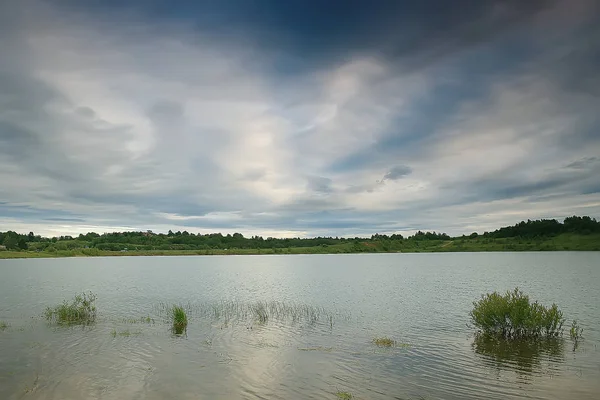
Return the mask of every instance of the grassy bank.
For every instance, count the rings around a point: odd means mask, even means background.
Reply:
[[[96,256],[159,256],[190,255],[249,255],[272,254],[334,254],[357,253],[391,253],[402,252],[406,253],[425,252],[486,252],[509,251],[600,251],[600,234],[582,235],[567,233],[551,237],[526,239],[522,238],[500,238],[478,237],[474,238],[464,237],[445,240],[356,240],[333,245],[305,247],[294,247],[251,249],[232,248],[228,249],[174,250],[139,250],[117,251],[102,250],[94,248],[77,248],[69,250],[41,251],[0,251],[0,259],[23,258],[87,257]]]

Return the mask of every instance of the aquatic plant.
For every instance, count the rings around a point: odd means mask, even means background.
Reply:
[[[172,328],[173,333],[177,334],[181,334],[187,331],[188,320],[186,312],[182,306],[178,305],[174,305],[171,310]]]
[[[253,304],[252,305],[251,303],[250,308],[255,318],[258,322],[263,324],[267,322],[268,320],[267,304],[262,302],[258,302]]]
[[[114,337],[118,336],[129,337],[133,335],[140,335],[142,334],[141,330],[133,331],[133,332],[128,329],[122,331],[118,331],[115,329],[114,328],[111,332],[111,335]]]
[[[569,333],[570,334],[570,338],[576,341],[580,339],[582,339],[583,328],[580,327],[577,321],[578,320],[573,320],[572,323]]]
[[[4,331],[6,329],[10,326],[7,322],[4,321],[0,321],[0,331]]]
[[[94,304],[96,299],[96,295],[90,292],[79,295],[76,295],[70,303],[65,300],[63,303],[54,307],[47,307],[44,314],[47,320],[63,325],[87,325],[95,322],[96,316],[96,308]]]
[[[306,352],[313,351],[328,352],[332,352],[334,348],[330,347],[326,347],[318,346],[316,347],[312,347],[298,348],[299,351],[308,351]]]
[[[340,391],[336,392],[336,397],[341,400],[351,400],[353,397],[351,393],[343,391]]]
[[[278,301],[260,301],[246,302],[234,300],[223,300],[221,301],[200,303],[196,305],[187,304],[185,308],[188,313],[192,312],[200,317],[223,321],[225,326],[237,322],[249,320],[263,324],[273,320],[297,323],[302,322],[313,324],[320,322],[333,326],[335,320],[339,318],[346,320],[350,318],[349,314],[336,311],[330,311],[320,307],[303,304],[290,303]],[[160,303],[154,307],[156,312],[160,315],[167,316],[170,320],[172,312],[172,305],[168,303]]]
[[[531,302],[528,296],[517,288],[512,291],[507,291],[504,295],[497,292],[490,293],[483,295],[481,299],[473,303],[474,308],[470,313],[472,323],[482,333],[487,335],[498,336],[509,339],[556,337],[561,335],[564,322],[563,314],[556,304],[546,307],[537,302]]]
[[[149,316],[143,316],[138,319],[132,318],[126,318],[122,319],[123,324],[124,323],[133,324],[143,323],[148,324],[153,324],[155,323],[154,319]]]
[[[376,346],[381,347],[393,347],[396,345],[396,341],[390,338],[386,337],[381,337],[373,339],[373,342]]]

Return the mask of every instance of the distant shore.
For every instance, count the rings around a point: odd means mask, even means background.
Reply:
[[[508,252],[531,251],[600,251],[600,234],[586,235],[562,234],[554,237],[534,239],[508,238],[501,239],[463,238],[448,240],[434,240],[424,241],[392,249],[386,248],[385,243],[361,242],[356,242],[326,246],[249,249],[242,248],[187,250],[132,250],[112,251],[93,248],[78,248],[69,250],[41,251],[0,251],[0,259],[31,258],[97,257],[140,256],[183,256],[206,255],[271,255],[294,254],[334,254],[383,253],[435,253],[458,252]]]

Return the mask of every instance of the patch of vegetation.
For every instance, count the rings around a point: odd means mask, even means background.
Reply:
[[[268,317],[269,315],[267,309],[267,304],[262,302],[258,302],[253,304],[252,305],[251,303],[250,308],[255,318],[259,323],[263,324],[267,322],[268,321]]]
[[[141,330],[135,331],[133,331],[133,332],[128,329],[122,331],[118,331],[115,329],[114,328],[111,332],[111,335],[114,337],[118,336],[129,337],[133,335],[137,336],[142,334]]]
[[[386,337],[381,337],[373,339],[373,342],[376,346],[381,347],[392,347],[396,346],[396,341],[390,338]]]
[[[203,303],[193,307],[194,312],[198,315],[202,317],[225,321],[226,324],[247,320],[263,324],[273,320],[289,322],[303,322],[312,324],[319,322],[333,326],[334,320],[338,318],[347,319],[351,317],[346,313],[342,313],[338,311],[333,312],[320,307],[313,306],[305,304],[299,304],[276,301],[258,301],[252,302],[230,301],[219,301],[213,302]],[[162,304],[158,307],[158,312],[170,311],[170,306]]]
[[[547,337],[556,337],[561,335],[564,322],[563,314],[558,308],[556,304],[546,307],[537,302],[531,302],[528,296],[517,288],[504,294],[496,292],[485,294],[480,300],[473,303],[474,307],[470,314],[472,323],[481,333],[491,336],[497,336],[508,339],[521,339]]]
[[[316,347],[298,348],[299,351],[315,351],[328,352],[332,352],[334,348],[330,347],[326,347],[318,346]]]
[[[178,335],[182,334],[187,331],[188,320],[186,312],[183,307],[178,305],[174,305],[171,310],[172,328],[173,333]]]
[[[123,319],[123,323],[134,324],[142,323],[147,324],[153,324],[155,323],[154,319],[149,316],[143,316],[145,317],[141,317],[138,319],[133,318]]]
[[[353,399],[353,397],[351,393],[343,391],[339,391],[337,392],[336,393],[336,397],[341,400],[349,400]]]
[[[7,322],[4,321],[0,321],[0,331],[4,331],[6,329],[10,326]]]
[[[577,320],[573,320],[569,333],[570,334],[570,338],[576,341],[580,339],[582,339],[583,328],[579,326]]]
[[[79,295],[76,295],[70,303],[66,300],[61,304],[54,307],[48,307],[44,314],[47,320],[53,322],[63,325],[88,325],[94,323],[96,318],[96,308],[94,304],[96,299],[96,295],[90,292]]]

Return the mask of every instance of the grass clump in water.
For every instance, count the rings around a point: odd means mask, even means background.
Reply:
[[[141,330],[135,331],[133,331],[133,332],[128,329],[122,331],[118,331],[115,329],[114,328],[111,332],[111,335],[114,337],[120,336],[125,337],[129,337],[133,335],[135,336],[140,335],[142,334]]]
[[[381,347],[393,347],[396,345],[396,341],[390,338],[386,337],[381,337],[373,339],[373,342],[376,346]]]
[[[517,288],[513,291],[507,291],[504,295],[497,292],[485,294],[480,300],[473,303],[474,307],[470,314],[472,323],[482,334],[510,339],[550,338],[562,335],[564,320],[563,315],[556,304],[546,307],[536,301],[532,303],[528,296]]]
[[[349,400],[353,399],[353,397],[351,393],[343,391],[339,391],[337,392],[336,393],[336,397],[341,400]]]
[[[257,321],[262,324],[264,324],[269,320],[268,304],[262,302],[258,302],[256,303],[250,305],[250,306],[252,313]]]
[[[63,325],[88,325],[95,322],[96,316],[96,308],[94,304],[97,296],[91,292],[76,295],[70,303],[65,300],[63,303],[54,307],[47,307],[47,308],[44,314],[47,320]]]
[[[155,320],[149,316],[144,316],[138,319],[132,318],[125,318],[121,321],[124,323],[133,324],[140,324],[138,323],[145,324],[154,324]]]
[[[4,321],[0,321],[0,331],[3,331],[9,327],[10,325]]]
[[[174,305],[171,310],[172,328],[173,333],[177,334],[181,334],[187,331],[187,327],[188,323],[187,315],[183,307],[178,305]]]
[[[583,328],[580,327],[577,321],[578,320],[573,320],[569,333],[570,334],[570,338],[576,341],[580,339],[582,339]]]

